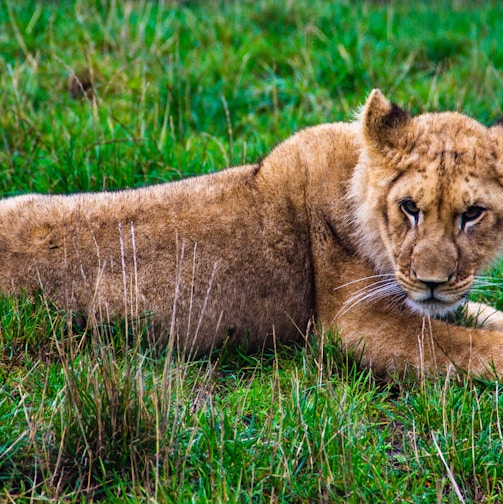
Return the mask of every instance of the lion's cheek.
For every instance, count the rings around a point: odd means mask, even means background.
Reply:
[[[458,238],[457,243],[459,252],[458,271],[458,277],[463,278],[469,275],[479,274],[483,269],[489,267],[501,250],[502,237],[493,227],[489,226],[483,226]]]
[[[409,265],[411,260],[414,242],[415,242],[415,234],[401,219],[397,219],[394,221],[389,221],[388,230],[389,239],[391,244],[390,248],[393,256],[393,261],[396,267],[402,267],[402,265]]]
[[[492,222],[484,222],[481,226],[459,237],[457,241],[459,256],[458,275],[462,277],[472,274],[476,274],[488,266],[493,261],[500,251],[503,238],[503,229],[498,229],[494,224],[496,223]]]
[[[396,265],[397,271],[400,271],[404,274],[409,275],[412,269],[412,260],[414,252],[414,248],[412,240],[405,240],[402,244],[398,252],[396,261]]]

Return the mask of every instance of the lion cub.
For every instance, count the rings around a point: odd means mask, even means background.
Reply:
[[[64,196],[28,195],[0,200],[0,289],[3,293],[40,290],[57,304],[99,320],[150,314],[158,339],[171,342],[189,354],[206,352],[228,340],[247,344],[250,349],[260,348],[274,337],[282,341],[302,339],[312,318],[324,329],[338,330],[345,345],[362,350],[363,362],[382,374],[410,367],[426,370],[456,367],[480,374],[493,365],[501,373],[503,367],[503,315],[484,305],[466,304],[467,315],[479,323],[476,329],[446,323],[442,318],[464,303],[477,274],[497,256],[503,242],[503,127],[488,128],[461,114],[451,112],[410,116],[375,89],[370,95],[357,122],[322,125],[305,129],[280,144],[261,162],[179,182],[117,192]]]

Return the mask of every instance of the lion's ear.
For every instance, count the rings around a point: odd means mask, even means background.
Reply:
[[[495,154],[498,158],[499,162],[497,164],[497,170],[499,174],[499,182],[503,187],[503,117],[495,121],[491,126],[489,130],[492,135],[493,141],[493,147],[496,149]]]
[[[409,114],[403,109],[386,99],[379,89],[374,89],[370,94],[363,108],[361,115],[361,121],[364,138],[367,142],[374,145],[377,149],[397,147],[400,139],[403,135],[403,129],[410,120]]]

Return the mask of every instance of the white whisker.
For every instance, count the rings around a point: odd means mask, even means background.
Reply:
[[[392,286],[386,285],[381,285],[383,286],[378,286],[366,289],[365,290],[361,289],[345,301],[344,305],[350,304],[354,302],[358,303],[370,298],[377,298],[385,297],[388,291],[393,292]]]
[[[502,288],[503,286],[503,284],[501,283],[491,283],[487,282],[485,283],[481,283],[473,284],[475,285],[471,288]]]
[[[503,287],[503,280],[488,276],[475,276],[474,279],[474,286],[486,286]]]
[[[369,289],[375,289],[389,285],[391,285],[395,283],[389,279],[384,279],[365,286],[357,290],[353,293],[353,296],[356,295],[361,292],[368,292]]]
[[[385,298],[389,298],[390,303],[397,305],[405,300],[405,294],[394,279],[394,275],[385,275],[393,278],[382,278],[384,275],[377,275],[369,278],[380,278],[380,280],[376,281],[357,290],[345,301],[337,316],[342,316],[359,304],[364,303],[375,302]]]
[[[389,305],[392,306],[404,306],[406,299],[406,297],[403,292],[402,293],[393,295],[389,297]]]
[[[396,276],[393,274],[380,274],[378,275],[374,275],[366,277],[364,277],[348,282],[337,287],[333,289],[335,291],[353,284],[358,283],[377,278],[390,277],[394,278]],[[385,280],[388,281],[390,280]]]

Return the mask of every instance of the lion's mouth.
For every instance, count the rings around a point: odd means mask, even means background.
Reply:
[[[406,305],[413,311],[420,314],[435,317],[444,317],[455,311],[460,305],[464,303],[472,285],[472,277],[467,277],[461,281],[422,281],[414,279],[400,271],[396,272],[396,280],[398,284],[404,292],[406,297]]]
[[[407,297],[406,304],[415,312],[432,317],[444,317],[455,311],[465,300],[465,296],[462,297],[455,300],[445,300],[438,297],[433,292],[430,296],[419,300],[417,299],[413,299],[409,296]]]

